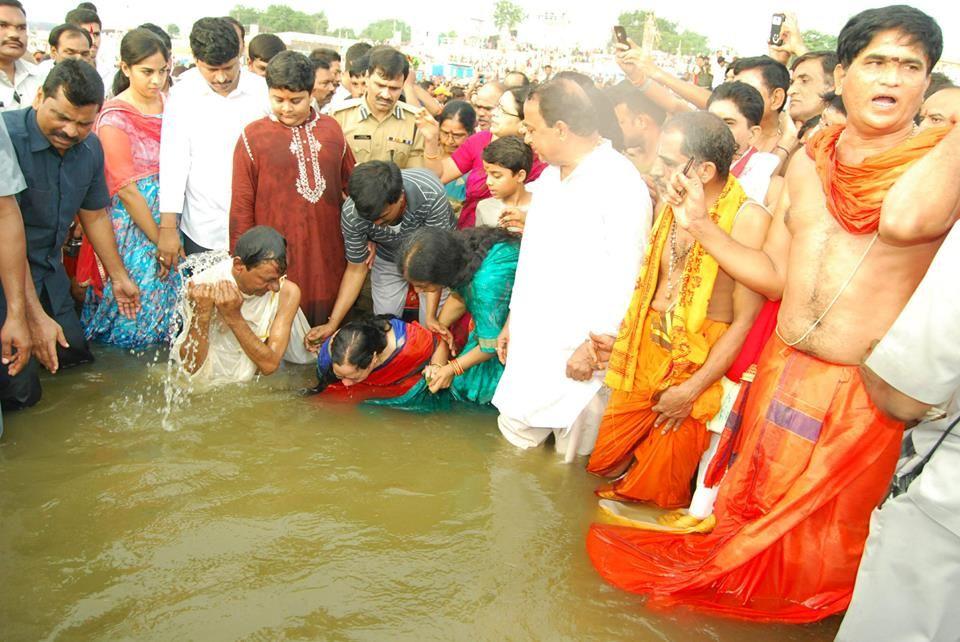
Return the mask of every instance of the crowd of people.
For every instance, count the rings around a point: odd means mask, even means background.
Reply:
[[[189,33],[195,66],[172,77],[169,37],[151,24],[129,31],[121,41],[119,65],[107,88],[91,61],[100,19],[90,5],[51,33],[52,66],[42,71],[25,62],[27,12],[18,0],[0,0],[0,313],[3,344],[0,395],[5,412],[40,402],[40,366],[51,372],[93,361],[92,342],[140,351],[164,345],[183,376],[205,386],[247,381],[276,372],[283,361],[316,366],[318,396],[430,413],[466,404],[495,408],[501,436],[521,450],[551,442],[568,463],[585,456],[587,470],[607,481],[596,489],[604,519],[587,533],[587,553],[603,578],[658,605],[686,605],[707,612],[762,621],[811,622],[848,610],[839,639],[955,639],[960,622],[949,604],[949,586],[960,579],[957,416],[960,381],[960,301],[948,283],[958,266],[960,91],[932,72],[944,47],[938,23],[919,10],[901,5],[867,10],[848,19],[834,51],[806,51],[794,18],[766,53],[716,67],[701,56],[696,73],[683,79],[631,42],[615,46],[624,81],[603,88],[581,72],[563,70],[534,82],[518,70],[471,85],[458,99],[416,82],[408,57],[393,47],[359,43],[344,51],[291,52],[270,33],[246,41],[242,26],[224,18],[201,18]],[[665,509],[656,520],[631,510],[637,501]]]

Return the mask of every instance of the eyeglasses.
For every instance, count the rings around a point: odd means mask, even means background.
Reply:
[[[462,132],[458,133],[445,131],[441,129],[439,132],[440,137],[458,142],[462,141],[468,136],[468,132]]]
[[[517,113],[514,113],[508,110],[501,105],[497,104],[496,110],[508,116],[514,117],[518,119],[522,117]]]

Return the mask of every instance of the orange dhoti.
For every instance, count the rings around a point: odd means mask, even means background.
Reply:
[[[788,347],[774,335],[765,347],[742,419],[743,438],[741,451],[724,478],[716,504],[717,527],[707,535],[673,535],[624,527],[594,524],[588,533],[587,550],[594,565],[604,578],[625,590],[646,594],[654,607],[683,604],[718,614],[767,621],[812,622],[842,611],[848,605],[868,529],[870,514],[886,494],[900,449],[902,425],[885,416],[871,403],[855,366],[829,364]]]
[[[665,316],[651,308],[645,317],[632,391],[613,390],[599,430],[599,435],[588,465],[588,472],[610,477],[620,471],[629,460],[634,460],[627,473],[611,485],[609,494],[621,499],[652,502],[664,508],[687,506],[690,500],[690,485],[699,461],[709,442],[709,436],[705,425],[721,407],[722,390],[719,382],[709,387],[695,402],[691,413],[678,430],[662,434],[660,428],[652,426],[658,414],[651,410],[669,375],[673,374],[669,335],[663,326]],[[728,324],[707,319],[703,322],[700,332],[708,350],[728,328]],[[671,381],[670,385],[680,384],[696,371],[691,369],[681,379]]]

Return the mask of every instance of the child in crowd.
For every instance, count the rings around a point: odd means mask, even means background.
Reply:
[[[508,136],[493,141],[484,150],[482,155],[484,168],[487,175],[486,183],[492,197],[481,200],[477,206],[476,222],[478,226],[502,226],[513,232],[522,233],[527,208],[533,196],[526,190],[525,181],[533,165],[533,151],[520,137]]]

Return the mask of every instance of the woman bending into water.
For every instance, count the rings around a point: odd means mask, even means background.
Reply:
[[[325,392],[325,396],[334,396],[360,401],[370,398],[388,398],[403,395],[421,380],[423,369],[428,365],[438,342],[434,335],[416,323],[410,323],[388,316],[379,316],[347,323],[323,343],[318,353],[317,370],[319,382],[316,392]]]
[[[460,355],[452,359],[448,342],[440,341],[422,379],[402,396],[372,402],[404,409],[426,411],[448,406],[451,400],[486,405],[491,401],[504,368],[496,356],[497,339],[507,319],[519,252],[519,237],[502,229],[481,227],[458,231],[424,228],[410,238],[399,261],[406,280],[420,293],[450,288],[450,294],[439,315],[440,324],[448,328],[468,311],[473,318],[469,335]]]

